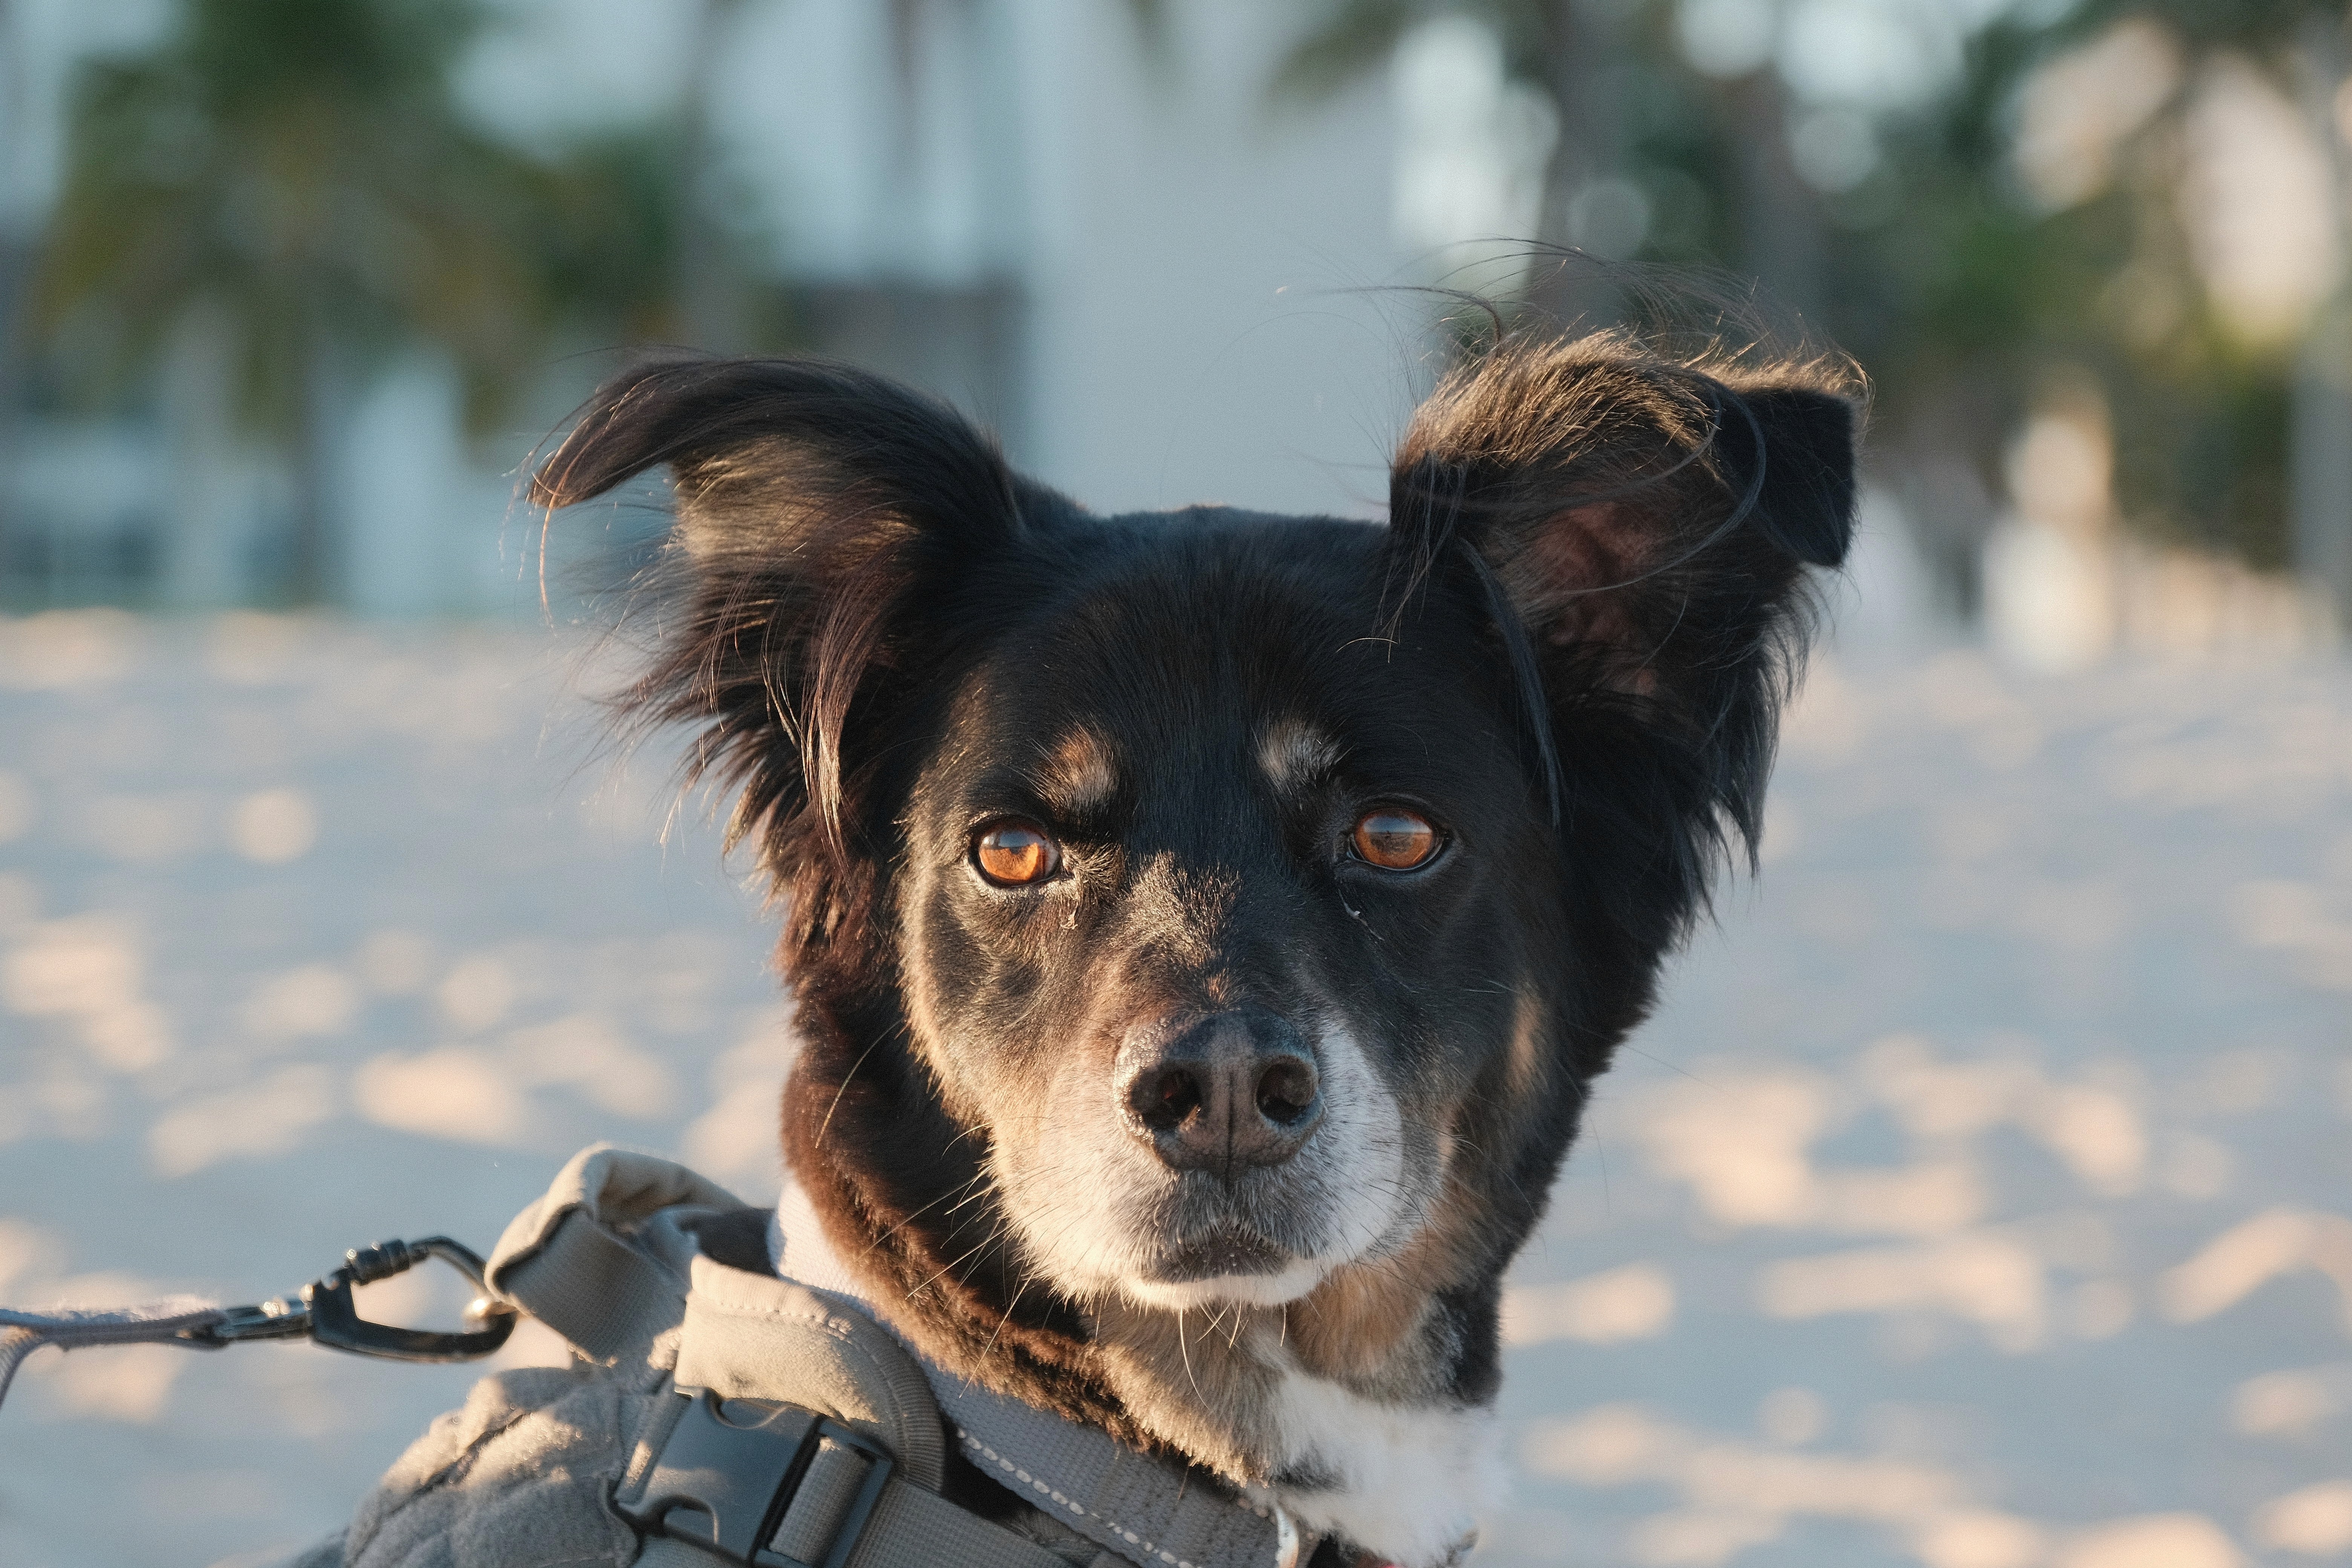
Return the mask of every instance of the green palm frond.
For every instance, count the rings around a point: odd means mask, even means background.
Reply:
[[[1385,65],[1400,37],[1434,9],[1420,0],[1335,0],[1284,56],[1271,81],[1274,96],[1311,100],[1330,96]]]
[[[481,19],[465,0],[189,0],[174,33],[149,51],[86,66],[73,88],[66,175],[33,293],[34,327],[52,336],[93,315],[110,321],[109,365],[118,378],[149,363],[176,322],[201,303],[228,316],[242,351],[243,412],[264,430],[290,431],[307,333],[324,330],[363,363],[406,338],[422,338],[445,350],[460,368],[475,420],[494,418],[536,370],[548,333],[563,315],[626,301],[625,314],[643,317],[645,297],[666,285],[667,227],[647,243],[643,186],[616,201],[624,166],[609,143],[576,163],[539,158],[494,142],[467,121],[449,89],[450,69]]]

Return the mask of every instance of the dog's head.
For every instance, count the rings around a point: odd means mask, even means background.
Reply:
[[[1537,1215],[1591,1077],[1649,1004],[1656,963],[1700,907],[1718,850],[1755,835],[1777,710],[1804,631],[1803,567],[1842,558],[1853,513],[1853,409],[1819,374],[1680,361],[1609,338],[1502,347],[1449,377],[1414,418],[1396,461],[1389,526],[1211,510],[1101,519],[1020,478],[953,412],[860,372],[798,361],[670,363],[616,380],[540,475],[540,499],[568,505],[660,464],[675,480],[677,592],[657,600],[659,646],[635,707],[697,728],[694,762],[739,794],[734,821],[789,901],[785,951],[806,1044],[787,1099],[786,1143],[844,1251],[936,1355],[968,1363],[1004,1337],[1013,1359],[1077,1381],[1101,1312],[1336,1299],[1361,1276],[1412,1293],[1387,1314],[1440,1348],[1440,1382],[1474,1401],[1491,1390],[1496,1280]]]

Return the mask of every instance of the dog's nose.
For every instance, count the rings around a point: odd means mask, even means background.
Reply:
[[[1174,1028],[1140,1031],[1119,1054],[1121,1098],[1136,1129],[1172,1168],[1234,1174],[1245,1167],[1276,1165],[1292,1157],[1314,1131],[1325,1110],[1313,1051],[1293,1026],[1270,1011],[1252,1007],[1209,1015]]]

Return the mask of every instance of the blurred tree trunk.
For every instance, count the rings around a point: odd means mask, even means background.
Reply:
[[[1552,0],[1544,15],[1544,83],[1558,115],[1559,132],[1549,160],[1537,238],[1549,247],[1580,247],[1588,237],[1580,232],[1579,201],[1599,182],[1616,173],[1622,162],[1619,114],[1608,64],[1614,28],[1595,0]],[[1571,262],[1556,268],[1537,267],[1529,290],[1533,304],[1558,321],[1605,325],[1616,313],[1617,291],[1594,268]]]
[[[745,0],[701,0],[682,95],[679,184],[682,194],[677,261],[676,295],[677,312],[693,347],[713,353],[740,353],[750,342],[742,295],[719,207],[724,196],[722,146],[714,120],[715,88],[726,45]]]
[[[2352,291],[2340,278],[2333,297],[2317,310],[2299,351],[2292,376],[2289,479],[2294,565],[2304,577],[2326,595],[2339,627],[2352,633]],[[2306,16],[2296,50],[2305,112],[2331,170],[2330,192],[2340,245],[2352,251],[2352,212],[2347,212],[2345,150],[2335,110],[2347,74],[2344,21]]]
[[[251,550],[254,528],[252,488],[236,483],[240,434],[236,413],[238,350],[236,319],[215,300],[192,306],[175,324],[161,361],[158,391],[166,444],[172,516],[164,535],[163,603],[176,609],[211,610],[250,600],[253,595]]]
[[[1787,89],[1776,71],[1767,68],[1753,72],[1728,89],[1739,185],[1735,196],[1742,269],[1763,281],[1778,302],[1815,321],[1824,306],[1826,248],[1820,199],[1798,174],[1790,152]]]
[[[1787,89],[1776,71],[1767,67],[1727,88],[1738,181],[1733,198],[1741,249],[1736,265],[1765,283],[1773,300],[1812,321],[1825,308],[1827,245],[1821,198],[1799,175],[1790,153]],[[1549,167],[1540,239],[1561,247],[1590,247],[1591,237],[1582,231],[1578,200],[1600,183],[1622,176],[1627,156],[1622,89],[1610,62],[1622,55],[1621,7],[1603,0],[1553,0],[1545,12],[1545,85],[1559,114],[1560,131]],[[1616,313],[1619,292],[1601,271],[1571,266],[1537,282],[1538,303],[1563,319],[1582,314],[1602,323]]]
[[[29,78],[18,33],[18,16],[13,0],[0,0],[0,561],[5,561],[16,520],[16,494],[7,477],[15,473],[15,452],[26,396],[25,361],[27,337],[23,309],[30,268],[30,241],[17,227],[22,220],[19,163],[29,135]]]
[[[1613,166],[1614,118],[1602,101],[1601,64],[1604,55],[1599,21],[1590,15],[1590,0],[1554,0],[1547,12],[1545,37],[1545,83],[1559,116],[1559,132],[1549,161],[1538,237],[1551,244],[1573,245],[1573,206],[1579,193]]]
[[[2291,485],[2295,565],[2302,574],[2326,595],[2339,627],[2352,630],[2352,326],[2341,303],[2327,312],[2299,353],[2292,387]]]
[[[338,536],[336,509],[342,426],[335,336],[328,307],[316,284],[305,290],[303,331],[297,349],[295,430],[292,458],[294,505],[288,544],[286,592],[293,605],[309,606],[327,601],[336,585],[333,543]]]

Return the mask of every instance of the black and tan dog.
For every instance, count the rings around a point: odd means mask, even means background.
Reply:
[[[797,361],[669,362],[616,379],[537,478],[538,499],[560,508],[667,464],[678,515],[654,665],[626,700],[635,717],[695,727],[691,768],[740,795],[733,820],[788,908],[782,953],[804,1042],[783,1100],[783,1147],[840,1257],[903,1334],[950,1372],[1209,1468],[1382,1560],[1422,1566],[1458,1554],[1491,1484],[1501,1276],[1538,1217],[1593,1079],[1651,1004],[1660,961],[1698,914],[1725,851],[1754,842],[1777,724],[1810,626],[1805,567],[1836,565],[1852,531],[1855,411],[1847,380],[1823,366],[1674,354],[1610,336],[1504,342],[1453,374],[1416,414],[1395,460],[1388,526],[1213,509],[1102,518],[1010,470],[992,445],[946,407],[853,369]],[[963,1501],[1002,1514],[1024,1506],[970,1472]]]

